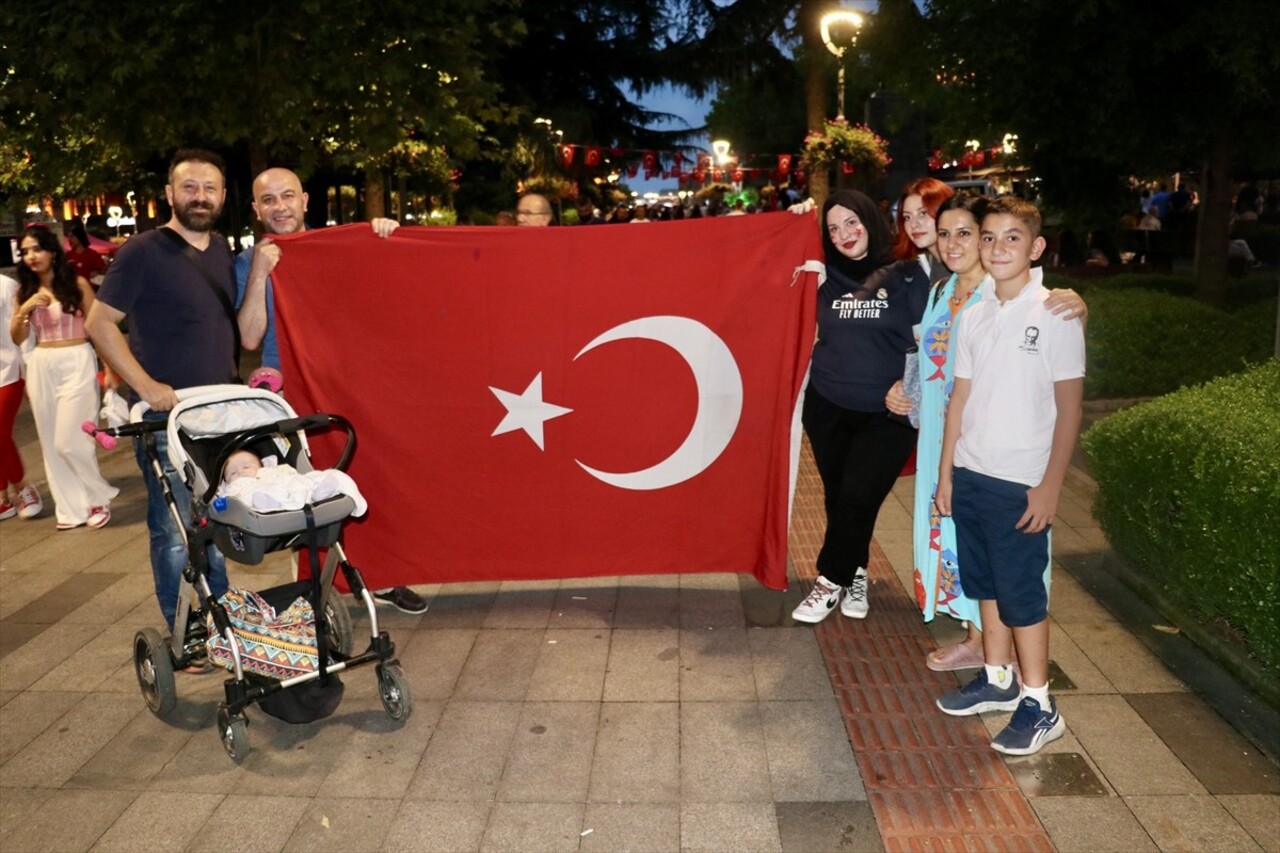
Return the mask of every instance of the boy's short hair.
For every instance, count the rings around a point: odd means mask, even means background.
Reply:
[[[1041,215],[1036,205],[1022,198],[1011,195],[1006,195],[991,200],[987,206],[983,219],[995,215],[1010,215],[1016,217],[1027,227],[1033,240],[1040,235],[1042,222]]]

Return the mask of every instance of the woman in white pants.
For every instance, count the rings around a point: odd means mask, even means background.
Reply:
[[[28,357],[26,383],[39,438],[49,487],[55,504],[58,531],[86,525],[101,529],[110,519],[110,502],[119,492],[100,475],[94,441],[81,430],[82,422],[95,419],[99,406],[96,354],[84,331],[84,318],[95,299],[90,284],[76,275],[68,262],[59,236],[44,224],[29,225],[20,240],[19,289],[9,331],[14,342],[20,345],[32,334],[37,344]]]

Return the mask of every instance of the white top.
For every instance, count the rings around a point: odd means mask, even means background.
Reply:
[[[16,279],[0,274],[0,388],[14,383],[23,378],[23,360],[20,346],[14,343],[9,334],[9,328],[16,306],[16,297],[19,290],[19,284]],[[27,341],[31,341],[33,336],[29,334]]]
[[[962,314],[956,328],[955,378],[971,379],[970,393],[964,408],[960,435],[955,452],[954,465],[997,478],[1033,487],[1040,484],[1049,460],[1057,414],[1053,383],[1085,376],[1085,353],[1083,327],[1079,319],[1065,320],[1049,312],[1043,305],[1049,294],[1042,284],[1042,270],[1033,267],[1031,280],[1015,298],[1001,304],[996,296],[994,283],[988,276],[979,287],[980,301]]]

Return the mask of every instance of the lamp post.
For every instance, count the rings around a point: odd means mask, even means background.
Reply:
[[[855,46],[858,34],[864,22],[864,18],[857,12],[839,10],[825,14],[820,21],[821,38],[828,50],[838,58],[838,111],[837,120],[844,121],[845,69],[844,57],[848,48]],[[833,38],[831,30],[834,25],[844,25],[850,28],[851,34],[847,39],[848,43],[838,42]]]

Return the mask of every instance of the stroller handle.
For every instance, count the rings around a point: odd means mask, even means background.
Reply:
[[[334,426],[343,430],[346,434],[344,446],[339,458],[333,467],[345,472],[350,464],[357,443],[354,428],[348,419],[339,415],[324,413],[310,415],[283,420],[262,426],[238,434],[219,452],[214,470],[221,472],[230,456],[259,440],[277,433],[307,432]],[[206,504],[214,499],[220,482],[218,476],[212,476],[209,487],[201,498]]]
[[[154,432],[164,432],[167,428],[167,421],[159,420],[157,421],[140,421],[123,424],[115,427],[96,428],[95,432],[99,435],[113,437],[131,437]],[[85,432],[90,432],[84,427],[92,422],[87,422],[81,425]]]

